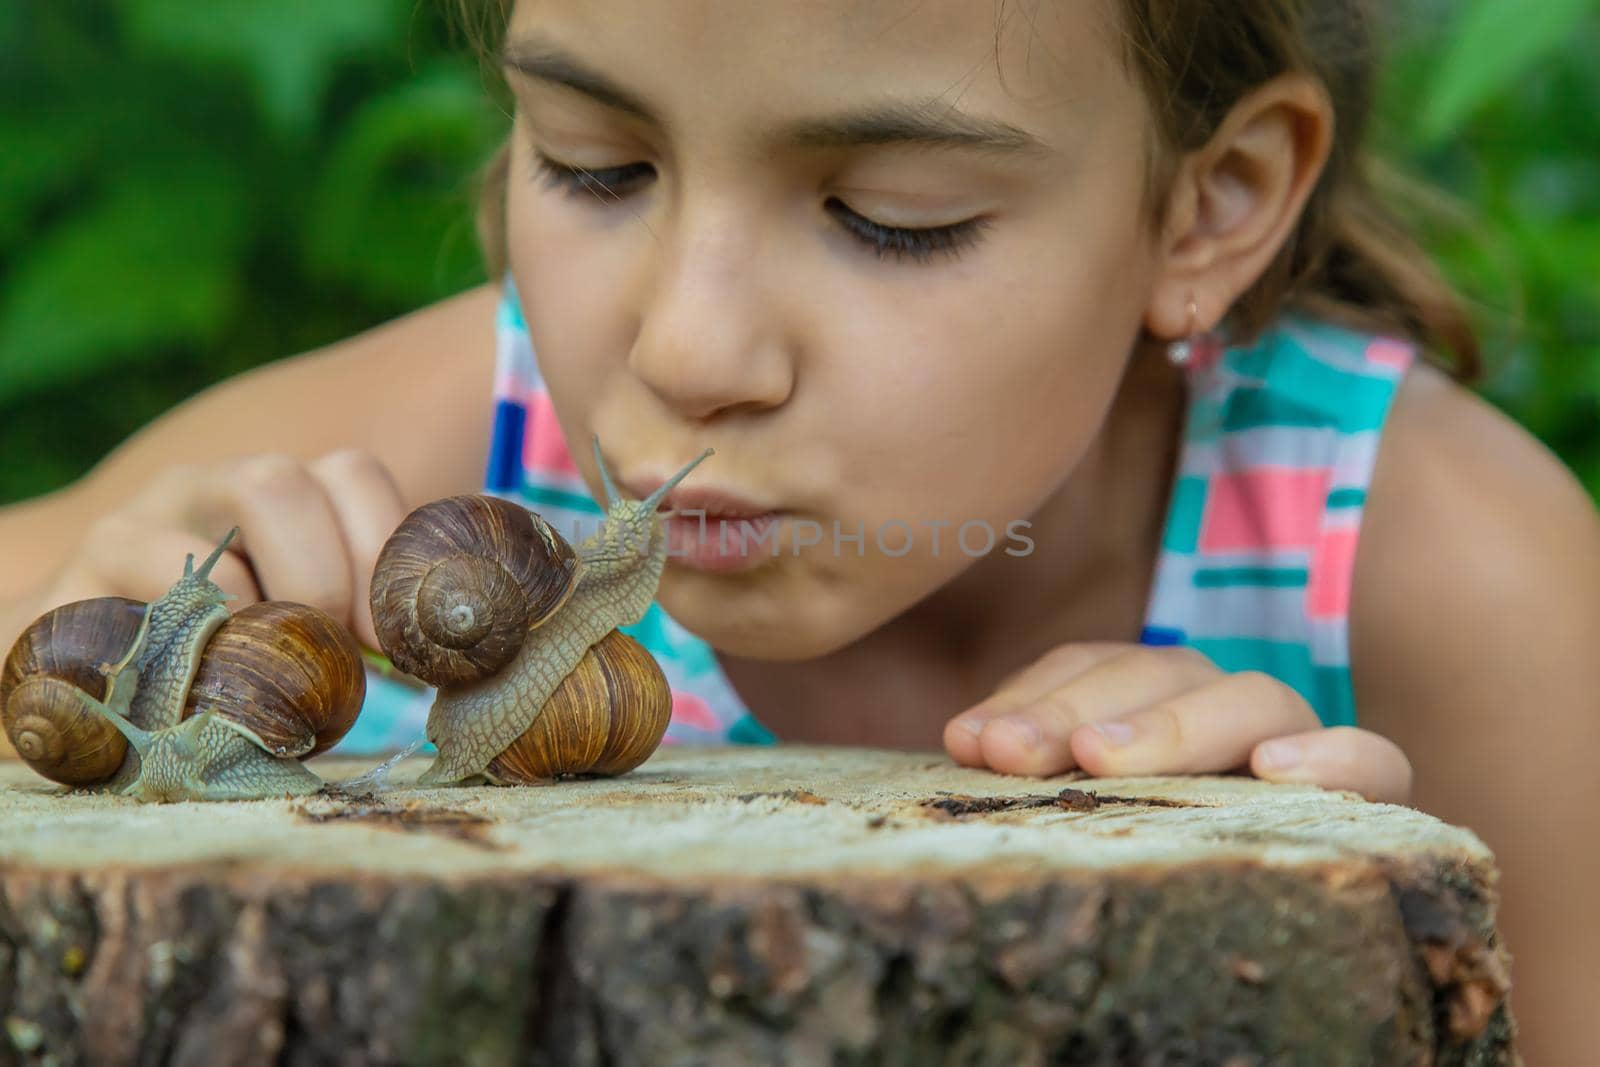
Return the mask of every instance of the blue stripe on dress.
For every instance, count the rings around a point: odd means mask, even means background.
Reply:
[[[496,402],[492,430],[491,445],[485,481],[488,491],[505,492],[520,489],[523,480],[522,453],[523,437],[527,419],[527,410],[522,404],[502,398]]]

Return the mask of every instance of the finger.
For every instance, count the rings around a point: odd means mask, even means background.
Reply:
[[[349,622],[351,572],[337,518],[321,484],[293,457],[277,455],[250,456],[212,469],[199,506],[207,512],[206,526],[216,524],[218,514],[242,529],[237,541],[250,560],[263,598],[303,603],[322,609],[347,626]]]
[[[201,561],[212,553],[222,538],[209,539],[182,529],[151,523],[128,513],[115,513],[90,525],[77,560],[59,575],[48,593],[52,606],[100,596],[123,596],[149,603],[161,597],[182,577],[186,556]],[[234,611],[260,600],[260,592],[248,562],[230,546],[221,555],[210,573],[210,580],[237,599],[226,605]]]
[[[1072,733],[1087,723],[1122,716],[1203,686],[1220,676],[1218,668],[1204,655],[1191,649],[1153,649],[1125,646],[1123,651],[1094,665],[1030,703],[988,721],[978,738],[985,764],[995,770],[1011,774],[1048,775],[1077,767],[1071,744]]]
[[[1315,729],[1321,723],[1307,701],[1291,688],[1259,670],[1226,674],[1212,682],[1168,698],[1154,706],[1076,730],[1071,737],[1072,756],[1081,767],[1097,776],[1186,774],[1223,772],[1246,765],[1255,746],[1271,738]]]
[[[1052,690],[1101,662],[1127,652],[1131,647],[1124,643],[1068,643],[1055,647],[1033,662],[1005,677],[990,696],[955,716],[947,722],[944,732],[945,748],[957,763],[969,766],[985,766],[978,739],[988,720],[1006,714],[1037,700]]]
[[[1399,804],[1409,803],[1413,779],[1413,768],[1399,745],[1373,732],[1350,727],[1334,727],[1271,739],[1255,746],[1250,757],[1250,770],[1255,776],[1269,781],[1305,783],[1355,792],[1370,800]]]
[[[371,614],[370,589],[376,562],[382,547],[408,513],[399,488],[388,469],[371,453],[351,448],[323,455],[308,465],[308,472],[321,484],[338,522],[350,570],[351,599],[348,611],[353,632],[361,643],[374,650],[380,649]]]

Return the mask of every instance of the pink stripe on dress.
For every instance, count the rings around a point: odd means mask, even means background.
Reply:
[[[1367,345],[1365,352],[1366,362],[1403,372],[1411,363],[1415,354],[1414,346],[1389,338],[1377,338]]]
[[[528,411],[524,443],[523,463],[526,470],[543,474],[558,473],[576,477],[578,473],[557,420],[549,393],[541,389],[529,391],[522,399]]]
[[[1218,474],[1212,481],[1200,532],[1199,549],[1206,553],[1312,546],[1316,539],[1331,480],[1331,468],[1258,467],[1231,474]]]
[[[1317,540],[1309,570],[1306,605],[1307,615],[1313,619],[1341,619],[1349,614],[1351,586],[1360,529],[1354,525],[1325,529]]]
[[[722,725],[705,700],[695,694],[675,689],[672,693],[670,720],[673,724],[681,724],[705,731],[716,731],[721,729]]]

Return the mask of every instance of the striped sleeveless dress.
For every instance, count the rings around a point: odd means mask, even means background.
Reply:
[[[1381,434],[1396,388],[1417,354],[1411,343],[1286,314],[1250,346],[1198,346],[1187,368],[1188,393],[1183,436],[1141,640],[1151,646],[1191,645],[1227,671],[1261,670],[1299,691],[1327,726],[1356,723],[1349,664],[1348,623],[1352,574],[1364,505]],[[507,278],[498,312],[493,438],[483,491],[533,508],[575,542],[594,530],[602,511],[579,475],[550,403],[514,289]],[[707,645],[654,603],[639,623],[623,628],[659,660],[674,697],[665,743],[774,743],[776,739],[740,699]],[[414,687],[369,666],[367,699],[356,726],[334,751],[351,755],[392,751],[421,738],[434,690]]]

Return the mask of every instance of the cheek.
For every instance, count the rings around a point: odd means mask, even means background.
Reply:
[[[614,288],[593,280],[610,276],[604,263],[594,261],[601,253],[596,241],[583,242],[572,221],[577,212],[559,203],[558,195],[540,189],[530,167],[514,161],[507,192],[507,253],[509,266],[542,376],[565,408],[585,404],[608,372],[607,355],[627,351]]]
[[[861,522],[868,534],[866,555],[818,547],[808,565],[810,580],[772,612],[768,629],[743,618],[752,633],[777,635],[752,654],[773,655],[773,647],[803,646],[818,655],[856,638],[936,590],[983,557],[1016,548],[1012,524],[1034,515],[1085,457],[1105,423],[1141,318],[1136,266],[1079,245],[996,271],[990,263],[882,306],[859,293],[832,351],[852,354],[814,368],[817,398],[809,425],[838,463],[836,515],[849,533]],[[889,549],[891,555],[873,548],[873,531],[883,531]]]
[[[834,410],[859,438],[848,453],[862,459],[845,484],[872,487],[861,499],[905,512],[896,518],[982,519],[998,526],[1031,515],[1071,472],[1102,428],[1139,328],[1144,306],[1142,271],[1127,242],[1104,226],[1055,243],[1030,237],[936,283],[883,309],[850,340],[847,350],[878,355],[852,370],[838,372]]]

